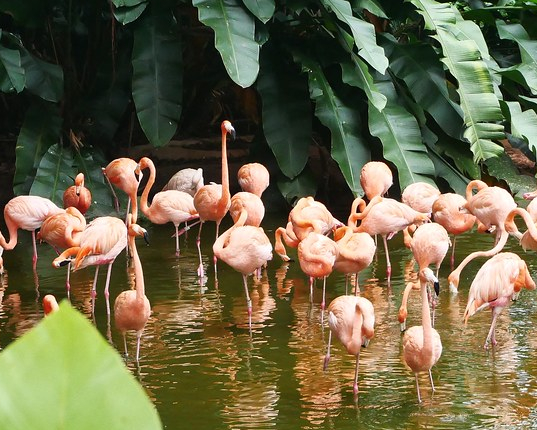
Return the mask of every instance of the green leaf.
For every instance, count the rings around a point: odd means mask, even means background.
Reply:
[[[310,196],[315,196],[317,188],[317,184],[313,175],[309,168],[305,168],[301,174],[290,180],[288,179],[278,180],[277,185],[282,195],[290,205],[292,204],[301,197]]]
[[[27,112],[17,140],[16,149],[16,168],[14,178],[14,191],[15,195],[23,195],[29,193],[33,180],[42,157],[50,146],[58,142],[60,136],[62,120],[56,107],[49,104],[38,103],[30,107]]]
[[[520,137],[525,139],[533,153],[537,155],[537,114],[534,109],[529,109],[523,112],[519,102],[504,102],[509,111],[511,126],[511,133],[516,137]]]
[[[359,179],[361,167],[371,159],[370,151],[365,140],[362,135],[362,126],[358,109],[347,101],[339,97],[331,86],[319,65],[304,57],[303,64],[308,70],[310,98],[315,102],[315,114],[324,125],[331,130],[331,156],[338,164],[352,192],[356,195],[363,194]]]
[[[262,22],[267,23],[273,16],[275,9],[275,0],[243,0],[244,4],[252,14]]]
[[[10,49],[0,45],[0,78],[4,76],[6,77],[0,80],[0,91],[5,92],[11,92],[15,91],[18,93],[24,89],[25,85],[25,77],[24,70],[21,66],[21,58],[18,50]]]
[[[162,429],[162,424],[154,407],[143,389],[128,370],[118,354],[105,340],[88,320],[66,302],[62,302],[59,310],[48,316],[32,329],[6,348],[0,355],[0,371],[3,376],[0,380],[0,428],[13,430],[68,429],[87,430],[102,429],[112,430],[135,429]]]
[[[429,112],[439,126],[449,135],[457,139],[461,138],[461,131],[463,127],[463,117],[461,108],[451,100],[448,92],[445,74],[437,55],[430,45],[400,44],[391,39],[385,38],[391,47],[389,56],[390,60],[390,68],[398,78],[404,80],[412,96],[422,108]]]
[[[385,55],[383,48],[376,44],[375,30],[373,24],[364,21],[353,16],[352,10],[350,4],[347,0],[321,0],[325,7],[334,12],[339,20],[347,24],[350,28],[354,37],[354,41],[358,49],[358,55],[379,72],[383,74],[388,66],[388,60]]]
[[[449,185],[453,191],[461,195],[465,195],[466,187],[469,181],[466,177],[465,177],[453,166],[434,149],[430,146],[428,146],[428,154],[434,165],[435,173],[436,177],[444,179]]]
[[[182,107],[182,46],[172,12],[168,14],[148,15],[137,21],[137,25],[134,35],[134,43],[132,57],[133,72],[132,93],[139,121],[142,128],[150,143],[155,146],[162,146],[168,143],[175,133],[181,115]]]
[[[533,176],[523,175],[522,176],[507,154],[503,153],[501,156],[484,161],[486,166],[487,166],[489,174],[499,179],[505,180],[509,187],[513,195],[520,197],[526,192],[535,191],[535,179]]]
[[[242,3],[237,0],[195,0],[191,3],[198,9],[199,20],[204,24],[212,28],[215,33],[215,46],[220,54],[228,74],[235,83],[244,88],[248,87],[254,83],[259,71],[259,45],[255,39],[255,19],[243,8]]]
[[[130,6],[120,6],[116,5],[116,9],[114,9],[114,16],[118,22],[124,25],[131,23],[137,20],[147,8],[148,4],[146,1],[137,1],[135,2],[127,2],[130,3],[136,3]],[[113,2],[116,3],[128,3],[126,2]]]
[[[311,105],[308,98],[307,80],[301,76],[291,62],[285,62],[277,51],[268,45],[263,51],[261,57],[262,68],[257,81],[257,88],[262,100],[263,131],[268,144],[275,156],[282,173],[291,179],[295,178],[304,168],[309,156],[308,150],[311,140]]]
[[[355,0],[352,5],[354,10],[355,8],[362,9],[366,9],[374,15],[381,18],[388,18],[381,5],[375,0]]]
[[[63,96],[63,71],[60,66],[43,61],[32,55],[25,49],[20,49],[21,54],[22,66],[25,71],[26,81],[26,87],[29,92],[38,96],[47,101],[54,102],[59,102]]]
[[[397,167],[401,190],[415,182],[427,182],[434,185],[432,178],[435,172],[433,164],[428,155],[426,148],[422,142],[419,126],[414,116],[399,105],[393,85],[390,81],[379,82],[375,83],[387,98],[387,105],[381,112],[369,105],[369,129],[372,135],[378,137],[382,143],[384,157]]]

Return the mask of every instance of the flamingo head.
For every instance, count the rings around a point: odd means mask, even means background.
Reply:
[[[75,192],[78,197],[79,197],[81,188],[84,187],[84,174],[79,172],[75,178]]]
[[[43,303],[43,308],[45,315],[49,315],[49,314],[58,310],[59,306],[56,299],[53,295],[49,294],[48,294],[43,298],[42,305]]]
[[[228,134],[231,136],[232,140],[234,140],[236,135],[235,129],[234,128],[228,120],[224,120],[221,124],[221,128],[222,132],[223,135]]]

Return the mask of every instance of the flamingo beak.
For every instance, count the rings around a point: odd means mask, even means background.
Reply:
[[[440,289],[440,285],[438,281],[434,282],[434,289],[436,296],[439,296]]]
[[[145,241],[147,245],[151,244],[149,242],[149,236],[147,231],[146,230],[143,234],[144,241]]]

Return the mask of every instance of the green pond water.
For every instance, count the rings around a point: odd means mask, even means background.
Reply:
[[[490,310],[473,316],[465,328],[462,319],[470,283],[485,259],[474,260],[462,273],[459,294],[449,293],[446,279],[450,272],[449,254],[440,271],[441,289],[435,324],[443,342],[443,353],[433,372],[436,391],[432,394],[427,375],[419,377],[423,401],[418,405],[413,373],[402,362],[402,339],[397,314],[405,285],[415,274],[410,251],[404,248],[400,233],[389,242],[392,262],[392,281],[387,284],[385,258],[381,243],[377,258],[360,276],[361,293],[373,303],[376,315],[375,337],[360,356],[359,396],[355,399],[352,389],[355,361],[336,340],[328,370],[322,371],[328,337],[328,325],[322,324],[320,307],[322,283],[317,280],[312,304],[310,297],[307,277],[301,272],[298,261],[283,263],[276,254],[258,281],[248,278],[253,305],[252,332],[248,330],[247,310],[241,275],[219,261],[217,284],[212,267],[212,244],[215,224],[204,225],[202,246],[207,278],[201,285],[196,272],[198,261],[195,239],[197,227],[181,238],[181,257],[175,258],[172,224],[156,226],[142,220],[150,235],[150,246],[137,242],[145,274],[146,290],[154,311],[143,334],[139,366],[129,358],[126,363],[154,403],[166,429],[388,429],[537,428],[537,313],[537,291],[523,291],[519,299],[500,315],[497,326],[498,346],[488,351],[482,349],[491,319]],[[51,292],[59,299],[66,298],[65,269],[53,269],[50,264],[56,253],[46,244],[39,245],[38,282],[36,286],[31,266],[31,240],[29,232],[21,232],[16,250],[4,252],[6,274],[2,280],[0,315],[0,347],[4,348],[43,318],[40,298]],[[95,269],[89,268],[71,274],[71,303],[91,319],[90,291]],[[123,348],[122,338],[112,325],[108,328],[103,290],[106,272],[103,267],[98,280],[95,325],[120,353]],[[456,263],[473,250],[492,248],[493,236],[472,232],[459,237],[456,250]],[[133,276],[124,253],[117,258],[112,273],[111,302],[120,291],[130,287]],[[327,280],[327,302],[345,293],[345,277],[334,272]],[[418,293],[410,297],[407,327],[421,324],[421,305]],[[519,253],[527,262],[533,277],[537,277],[537,261],[533,252],[524,253],[512,237],[505,249]],[[285,217],[271,217],[264,220],[263,226],[273,242],[274,228],[284,224]],[[134,357],[135,338],[130,334],[128,348]],[[296,257],[296,250],[290,249],[290,255]]]

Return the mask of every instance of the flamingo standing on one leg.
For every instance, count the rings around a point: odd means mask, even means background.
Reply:
[[[150,171],[149,179],[140,198],[140,209],[148,218],[153,224],[164,224],[169,222],[173,223],[175,228],[176,250],[176,257],[180,255],[178,226],[183,222],[197,219],[198,215],[194,206],[194,201],[192,196],[186,192],[175,190],[162,191],[155,194],[150,207],[148,204],[148,198],[150,190],[155,181],[156,175],[156,170],[153,161],[147,157],[143,157],[138,164],[141,171],[148,167]]]
[[[205,185],[198,190],[194,197],[194,206],[199,214],[200,224],[197,240],[199,259],[198,275],[203,278],[203,268],[201,252],[201,232],[204,222],[209,221],[216,221],[216,239],[218,236],[220,223],[229,210],[230,205],[229,176],[227,156],[227,136],[229,133],[233,140],[235,137],[235,130],[229,121],[225,120],[221,124],[221,184],[213,184]],[[216,277],[216,256],[214,259],[215,275]]]
[[[419,272],[422,303],[422,325],[410,327],[405,333],[403,337],[403,358],[408,367],[414,372],[418,399],[421,404],[421,398],[418,379],[418,373],[428,371],[432,389],[434,392],[434,385],[432,377],[431,369],[438,361],[442,352],[442,345],[440,337],[438,333],[432,326],[431,318],[427,293],[427,283],[433,283],[435,287],[435,291],[438,295],[438,280],[430,268],[425,268]]]
[[[114,305],[114,318],[117,329],[121,332],[124,342],[125,356],[128,356],[126,337],[126,331],[135,331],[137,336],[136,359],[137,363],[139,360],[141,337],[144,329],[151,314],[151,308],[150,303],[145,293],[145,286],[143,270],[135,242],[135,237],[139,236],[143,236],[147,243],[147,231],[138,225],[128,222],[128,234],[129,248],[131,249],[135,273],[135,290],[130,290],[122,291],[116,298]],[[132,221],[132,215],[128,216]]]
[[[464,322],[466,325],[469,317],[484,309],[491,308],[492,312],[492,321],[484,346],[486,350],[492,342],[493,347],[497,342],[495,336],[495,328],[498,316],[504,308],[509,305],[514,294],[519,292],[523,287],[529,290],[534,290],[536,285],[529,273],[527,265],[518,255],[508,252],[503,252],[497,254],[483,264],[477,273],[470,287],[467,305],[464,314]]]
[[[75,184],[69,187],[64,191],[63,198],[63,207],[66,208],[71,207],[75,207],[79,210],[81,214],[85,214],[89,208],[91,204],[92,196],[90,191],[84,184],[84,174],[79,172],[75,178]]]
[[[354,287],[356,296],[359,291],[359,273],[364,269],[370,265],[374,257],[376,250],[375,240],[367,233],[354,233],[352,227],[344,226],[337,229],[334,234],[334,239],[338,248],[338,252],[336,260],[334,264],[334,269],[346,275],[346,295],[347,293],[347,283],[349,275],[355,273],[355,280]]]
[[[37,238],[46,242],[52,246],[59,254],[58,249],[66,249],[72,247],[79,246],[82,233],[86,226],[86,220],[81,212],[75,207],[68,207],[64,212],[48,217],[43,223],[40,230],[37,235]],[[67,269],[66,286],[68,298],[70,294],[70,263]]]
[[[485,183],[478,180],[474,180],[469,183],[466,190],[466,198],[467,202],[463,210],[473,214],[482,223],[485,228],[489,229],[495,226],[496,230],[495,246],[491,249],[487,251],[477,251],[473,252],[464,258],[462,262],[455,268],[448,277],[448,278],[451,293],[456,293],[460,278],[460,274],[466,265],[475,258],[480,257],[489,257],[494,255],[501,251],[505,245],[509,234],[505,228],[505,222],[509,212],[517,207],[512,196],[509,192],[502,188],[494,186],[490,187]],[[474,189],[478,190],[477,194],[472,194]]]
[[[215,256],[223,261],[234,269],[242,274],[244,288],[246,296],[249,321],[249,327],[251,328],[252,305],[248,290],[247,280],[247,276],[252,273],[272,259],[272,246],[269,239],[261,227],[253,226],[244,224],[249,215],[244,210],[235,224],[221,235],[217,239],[213,245],[213,252]]]
[[[366,198],[370,201],[376,196],[382,197],[386,194],[388,190],[393,184],[393,175],[390,169],[386,163],[377,161],[371,161],[364,164],[361,170],[360,177],[360,183],[364,191]]]
[[[327,351],[324,361],[324,370],[327,369],[330,358],[330,351],[332,334],[335,334],[340,341],[345,347],[348,353],[356,356],[356,363],[353,389],[354,395],[358,394],[358,384],[359,362],[360,350],[362,346],[366,346],[374,335],[374,328],[375,318],[373,305],[368,299],[359,296],[346,295],[335,298],[328,307],[328,323],[330,330]]]
[[[5,238],[0,232],[0,247],[6,250],[11,250],[17,245],[18,237],[18,228],[32,232],[33,254],[33,266],[34,272],[36,271],[38,255],[37,254],[36,237],[35,230],[41,227],[44,220],[50,216],[64,212],[64,209],[57,207],[51,200],[38,196],[18,196],[11,199],[4,208],[4,220],[8,229],[9,235],[9,242]]]
[[[92,289],[92,298],[95,299],[96,293],[96,286],[98,275],[100,265],[108,264],[108,268],[104,293],[106,301],[107,315],[110,315],[109,292],[109,286],[112,266],[117,256],[127,245],[127,229],[125,223],[118,218],[106,216],[96,218],[88,224],[86,228],[81,234],[79,246],[68,248],[64,252],[54,259],[52,265],[57,268],[70,262],[71,257],[76,256],[73,270],[77,270],[92,265],[96,266],[95,274]],[[94,300],[92,307],[94,310]]]
[[[476,217],[469,213],[464,213],[458,210],[467,203],[466,199],[461,195],[453,193],[443,193],[434,201],[432,208],[432,216],[434,221],[441,225],[447,230],[449,234],[453,235],[452,243],[451,262],[450,260],[451,268],[453,271],[455,258],[455,245],[457,236],[472,229],[476,221]]]
[[[116,210],[119,210],[119,205],[117,196],[112,185],[116,186],[127,194],[129,198],[127,210],[127,215],[130,210],[133,215],[133,223],[137,221],[138,210],[137,193],[142,176],[138,163],[134,160],[123,157],[112,161],[103,169],[103,173],[109,184],[114,197]],[[127,216],[125,219],[125,224],[127,221]]]

